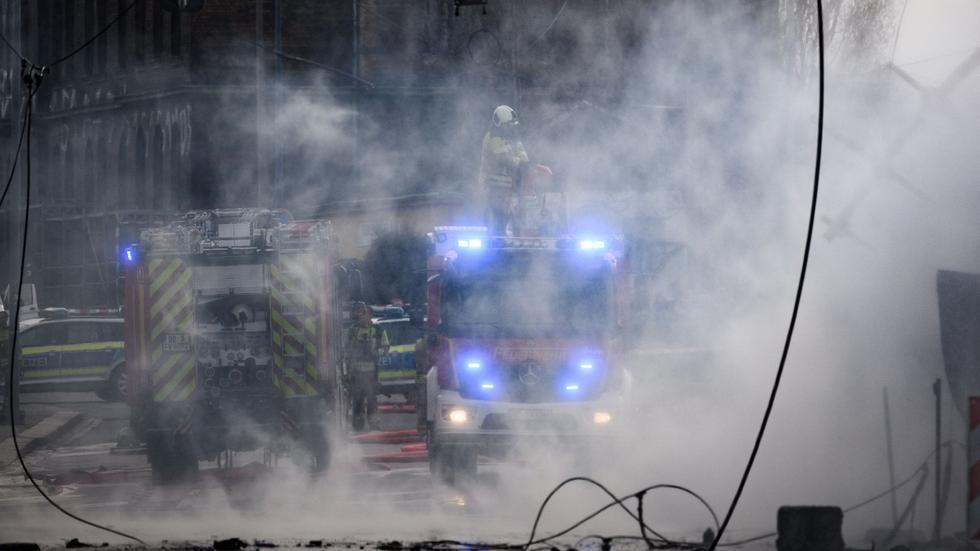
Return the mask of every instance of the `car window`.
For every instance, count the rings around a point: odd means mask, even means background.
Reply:
[[[124,341],[123,324],[121,323],[100,323],[98,324],[99,340],[104,342],[119,341]]]
[[[420,329],[408,322],[395,323],[381,324],[388,337],[390,344],[394,346],[399,345],[414,344],[421,335]]]
[[[54,324],[48,324],[38,325],[32,328],[25,330],[19,338],[20,345],[24,347],[56,345],[65,343],[65,336],[64,325],[56,323]]]
[[[78,344],[96,342],[100,341],[98,323],[87,322],[67,323],[67,344]]]

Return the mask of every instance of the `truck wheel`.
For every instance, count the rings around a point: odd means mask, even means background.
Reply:
[[[169,484],[179,482],[190,478],[198,472],[198,461],[196,452],[188,436],[175,436],[169,433],[160,431],[147,437],[147,456],[151,466],[151,470],[154,482],[161,484]]]
[[[326,472],[330,461],[330,452],[328,440],[322,432],[322,427],[316,427],[311,433],[307,439],[307,446],[311,455],[311,473],[315,476],[319,476]]]
[[[462,446],[437,446],[430,450],[430,474],[449,485],[455,485],[475,476],[477,471],[477,457],[476,450],[470,447]]]

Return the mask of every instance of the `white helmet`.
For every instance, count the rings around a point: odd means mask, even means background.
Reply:
[[[518,124],[518,119],[517,112],[512,108],[506,105],[500,105],[494,109],[492,118],[495,126],[499,128],[503,126],[516,125]]]

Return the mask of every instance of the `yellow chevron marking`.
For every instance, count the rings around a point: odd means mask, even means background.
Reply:
[[[176,401],[183,401],[190,397],[190,396],[196,388],[196,380],[192,379],[185,387],[178,392],[174,399]]]
[[[159,258],[158,258],[151,260],[151,261],[149,265],[149,270],[154,273],[163,261],[163,259]]]
[[[192,356],[181,369],[177,373],[166,386],[156,393],[155,398],[156,401],[161,401],[174,390],[176,386],[190,370],[194,368],[195,364],[195,360]]]
[[[177,292],[186,291],[186,286],[191,275],[190,270],[184,270],[178,277],[177,281],[160,296],[151,307],[150,312],[151,318],[156,316],[159,311],[164,308]]]
[[[303,356],[303,353],[297,349],[287,342],[284,347],[287,356]]]
[[[286,376],[294,382],[300,388],[302,393],[297,395],[316,395],[316,390],[312,386],[307,383],[303,375],[287,371]]]
[[[151,341],[155,341],[158,336],[164,330],[175,326],[175,318],[191,301],[191,293],[183,293],[167,310],[167,311],[159,320],[153,328],[151,332]]]
[[[304,334],[292,323],[281,314],[279,312],[273,311],[272,317],[274,322],[280,325],[283,329],[283,333],[305,344],[307,348],[312,348],[313,352],[317,352],[314,346],[306,339]]]
[[[150,294],[151,296],[157,292],[162,286],[166,284],[173,273],[182,263],[180,259],[173,259],[163,272],[155,275],[150,287]]]
[[[309,361],[306,366],[307,377],[315,381],[319,381],[319,371],[314,361]]]
[[[155,385],[164,380],[165,380],[170,371],[177,363],[181,358],[181,354],[176,354],[167,358],[153,373],[153,381]]]

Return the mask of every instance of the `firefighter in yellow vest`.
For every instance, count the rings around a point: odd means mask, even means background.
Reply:
[[[528,163],[528,156],[518,134],[518,119],[516,111],[509,106],[501,105],[494,110],[492,115],[493,127],[485,134],[482,147],[479,182],[486,195],[486,221],[492,235],[504,235],[510,220],[514,195],[520,180],[520,175]]]
[[[352,427],[358,431],[363,430],[366,422],[373,429],[377,429],[377,368],[379,359],[387,350],[389,346],[388,338],[384,330],[372,323],[370,307],[363,303],[356,303],[352,310],[357,319],[357,325],[349,328],[346,339],[345,356],[349,374],[349,388],[353,409]]]

